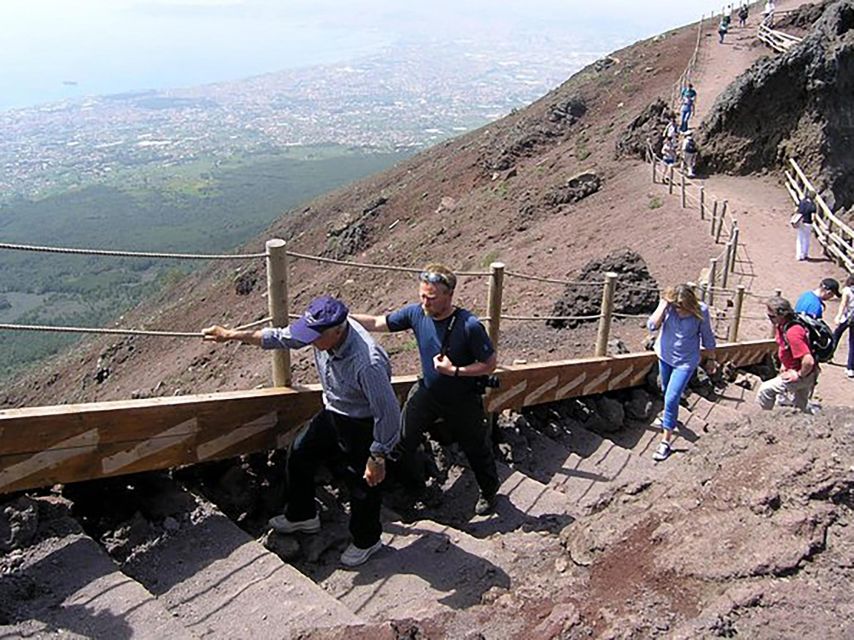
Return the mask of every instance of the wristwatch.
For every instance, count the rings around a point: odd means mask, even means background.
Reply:
[[[371,453],[370,458],[373,462],[380,465],[384,465],[386,460],[384,455],[377,453]]]

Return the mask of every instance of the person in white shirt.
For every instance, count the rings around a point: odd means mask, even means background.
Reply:
[[[683,165],[683,169],[688,177],[692,178],[696,177],[695,170],[697,154],[698,148],[691,132],[690,131],[685,134],[681,147]]]
[[[834,348],[838,348],[839,343],[846,330],[848,330],[848,352],[846,370],[847,377],[854,379],[854,276],[849,275],[844,284],[837,314],[835,318],[837,325],[833,332]]]

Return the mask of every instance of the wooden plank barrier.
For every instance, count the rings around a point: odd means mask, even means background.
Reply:
[[[0,494],[15,491],[187,465],[285,447],[291,442],[299,427],[321,408],[321,394],[318,384],[302,388],[275,388],[163,398],[0,410]],[[496,372],[502,385],[487,398],[487,411],[494,412],[641,385],[657,359],[652,351],[614,356],[510,366]],[[718,346],[717,360],[740,366],[758,363],[776,348],[771,339]],[[417,378],[413,376],[394,377],[394,387],[401,401]]]

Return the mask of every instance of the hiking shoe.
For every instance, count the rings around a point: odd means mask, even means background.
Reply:
[[[667,459],[670,455],[672,450],[670,444],[666,442],[662,441],[653,455],[653,460],[658,461],[663,461]]]
[[[299,521],[289,521],[285,515],[279,515],[269,519],[268,522],[271,528],[278,533],[285,534],[289,534],[298,532],[309,533],[315,533],[319,531],[321,527],[320,523],[319,514],[310,519]]]
[[[490,497],[485,496],[481,494],[475,506],[475,514],[480,516],[490,514],[494,509],[496,501],[496,496],[495,494]]]
[[[364,564],[373,555],[380,550],[383,546],[382,540],[378,540],[374,545],[364,549],[358,547],[351,543],[343,553],[340,558],[341,564],[348,567],[355,567]]]

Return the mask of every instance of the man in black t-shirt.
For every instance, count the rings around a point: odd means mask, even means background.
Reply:
[[[798,205],[797,210],[797,215],[800,216],[800,222],[795,226],[797,235],[796,238],[796,259],[799,261],[804,261],[808,259],[809,248],[814,215],[816,214],[817,208],[814,200],[816,195],[814,189],[808,188]]]
[[[488,513],[493,509],[499,484],[489,428],[484,410],[479,381],[494,371],[497,359],[493,345],[479,319],[468,311],[453,304],[456,276],[444,264],[429,264],[419,276],[420,303],[413,303],[386,315],[377,316],[352,314],[353,318],[370,331],[400,331],[411,329],[415,335],[420,355],[422,376],[410,392],[403,409],[400,447],[403,457],[398,468],[410,477],[402,479],[410,491],[418,493],[424,490],[424,466],[417,463],[414,455],[426,431],[436,432],[437,423],[443,422],[442,435],[460,445],[474,472],[480,491],[475,511],[479,516]]]

